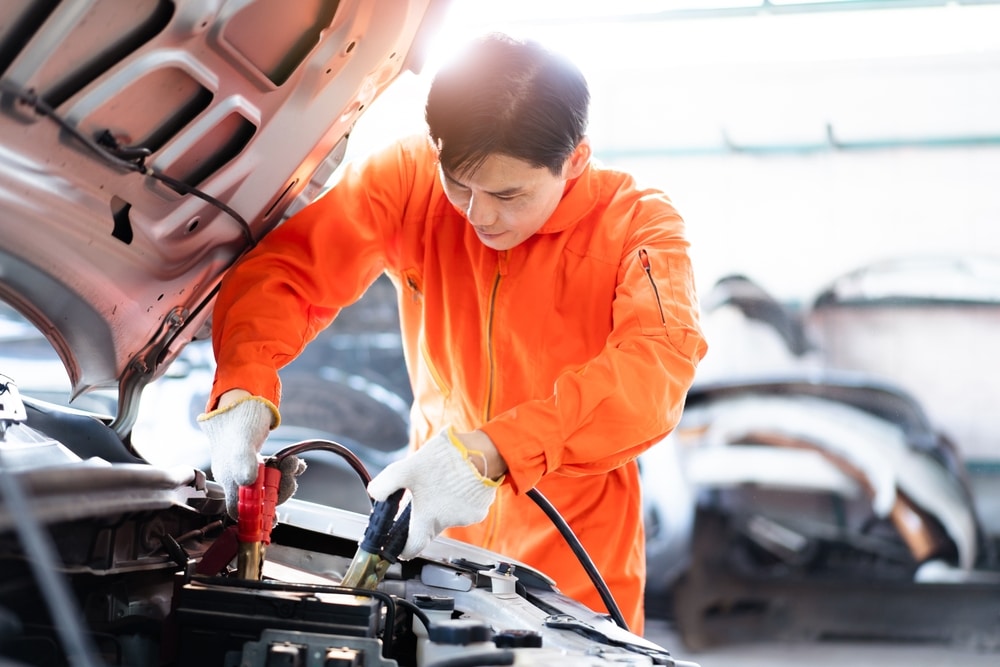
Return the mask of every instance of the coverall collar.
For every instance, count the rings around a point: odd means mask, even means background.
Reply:
[[[563,196],[554,212],[535,234],[555,233],[563,231],[574,225],[586,216],[592,209],[597,201],[600,187],[598,180],[592,177],[592,163],[588,163],[583,173],[575,179],[568,181],[566,189]]]

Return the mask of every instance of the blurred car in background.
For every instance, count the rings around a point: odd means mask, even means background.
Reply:
[[[658,551],[649,551],[648,605],[674,619],[686,646],[693,649],[739,641],[837,638],[941,642],[988,650],[1000,650],[1000,633],[994,621],[1000,589],[1000,528],[996,523],[998,494],[996,412],[983,404],[997,395],[994,374],[981,372],[998,360],[992,343],[1000,310],[1000,264],[980,258],[905,258],[840,276],[804,310],[780,303],[746,276],[728,276],[703,298],[704,322],[712,348],[689,395],[680,426],[643,469],[653,494],[650,515],[660,513],[655,487],[665,479],[671,481],[674,524],[661,530]],[[683,554],[682,566],[663,558]]]

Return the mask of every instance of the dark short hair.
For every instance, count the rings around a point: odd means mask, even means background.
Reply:
[[[476,40],[435,75],[424,109],[431,139],[438,148],[441,165],[448,172],[459,173],[476,170],[489,155],[500,154],[519,159],[558,175],[564,163],[585,135],[588,120],[589,90],[582,72],[568,60],[531,41],[518,41],[506,35],[494,33]]]

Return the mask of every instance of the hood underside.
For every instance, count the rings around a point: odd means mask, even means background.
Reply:
[[[418,70],[426,43],[445,7],[441,0],[314,0],[292,3],[281,0],[137,0],[125,3],[114,0],[23,0],[4,4],[0,38],[0,298],[11,304],[40,329],[63,358],[75,395],[97,387],[118,387],[126,398],[158,375],[188,341],[206,336],[212,298],[222,275],[244,251],[292,212],[317,195],[342,158],[349,130],[372,101],[405,70]]]

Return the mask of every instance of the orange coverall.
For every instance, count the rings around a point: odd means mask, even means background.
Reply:
[[[405,359],[415,396],[411,412],[411,439],[416,448],[448,423],[460,431],[482,429],[492,440],[510,467],[489,515],[481,524],[448,530],[448,536],[486,547],[529,564],[552,577],[561,591],[599,611],[605,607],[582,567],[549,520],[525,493],[536,486],[567,520],[604,577],[633,632],[642,633],[645,565],[640,481],[636,457],[676,426],[697,365],[705,350],[682,220],[662,192],[638,189],[630,176],[592,164],[567,189],[555,213],[532,238],[502,253],[485,247],[442,191],[435,153],[426,136],[408,138],[345,170],[334,188],[266,236],[224,279],[214,310],[213,339],[218,366],[209,407],[228,389],[241,388],[280,404],[278,369],[292,360],[344,307],[355,302],[384,270],[397,287]]]

